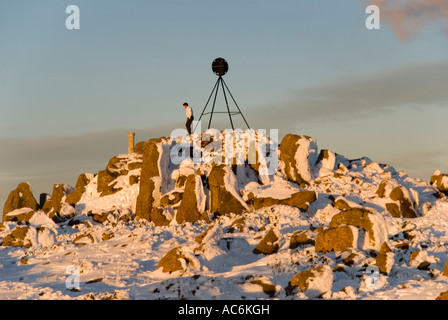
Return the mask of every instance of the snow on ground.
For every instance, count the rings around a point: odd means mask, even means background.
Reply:
[[[315,265],[327,264],[333,268],[341,262],[334,252],[326,255],[315,253],[312,245],[293,250],[289,248],[289,238],[295,230],[309,230],[310,223],[326,222],[315,217],[312,208],[306,214],[295,208],[279,205],[246,214],[242,231],[230,226],[241,216],[224,216],[214,221],[215,229],[220,229],[222,236],[210,241],[215,247],[217,254],[211,257],[201,254],[196,256],[200,263],[200,270],[191,268],[182,273],[167,274],[156,268],[159,260],[169,250],[180,245],[190,248],[192,252],[199,244],[193,240],[210,226],[202,223],[158,227],[142,221],[111,221],[104,224],[98,223],[85,215],[83,221],[91,223],[70,226],[65,224],[56,229],[56,242],[50,246],[37,245],[27,249],[19,247],[0,247],[0,299],[99,299],[103,298],[124,299],[269,299],[307,299],[304,293],[287,296],[285,290],[290,279],[297,273]],[[400,223],[407,222],[415,237],[410,245],[418,249],[425,249],[431,260],[430,272],[409,266],[409,250],[395,258],[395,264],[390,276],[380,275],[380,288],[367,291],[362,285],[367,275],[362,265],[374,259],[363,253],[357,267],[334,273],[332,292],[324,294],[323,298],[334,299],[434,299],[442,292],[448,290],[448,279],[440,274],[447,258],[448,244],[448,202],[438,202],[425,217],[414,219],[399,219]],[[271,255],[256,255],[251,252],[270,227],[278,228],[281,236],[279,252]],[[114,234],[111,239],[81,246],[71,242],[78,231],[86,231],[100,239],[102,234]],[[108,207],[114,198],[126,198],[124,194],[136,191],[130,189],[93,201],[88,206]],[[71,265],[79,271],[79,290],[68,290],[66,282],[74,276],[68,269]],[[272,297],[264,292],[261,283],[271,283],[275,289]],[[386,219],[389,229],[398,231],[396,218]],[[33,225],[49,224],[48,220],[35,218]],[[13,227],[13,221],[4,224]]]
[[[305,188],[317,192],[317,198],[305,213],[295,207],[277,205],[238,215],[223,215],[207,223],[203,222],[178,224],[174,218],[168,226],[159,227],[147,221],[120,218],[134,213],[139,189],[139,184],[129,185],[125,176],[120,185],[124,189],[112,195],[101,197],[97,192],[97,177],[93,178],[77,205],[75,218],[64,223],[56,224],[39,211],[28,222],[33,229],[33,246],[28,248],[0,246],[0,299],[253,299],[309,299],[309,292],[288,292],[288,283],[297,273],[320,266],[332,271],[332,277],[326,273],[310,287],[332,289],[313,298],[333,299],[434,299],[448,289],[448,277],[441,275],[448,256],[448,202],[446,198],[432,199],[433,190],[428,183],[413,179],[391,167],[377,164],[367,158],[351,161],[349,170],[343,166],[333,172],[320,168],[311,184]],[[375,274],[375,284],[371,286],[372,275],[367,272],[375,263],[375,256],[368,250],[353,249],[349,252],[316,253],[312,243],[291,250],[290,240],[295,231],[308,231],[328,226],[333,216],[341,211],[331,203],[341,196],[351,207],[363,206],[371,209],[383,217],[389,245],[394,253],[391,257],[392,269],[388,275]],[[376,192],[381,181],[393,178],[411,191],[412,196],[423,216],[413,219],[395,218],[384,212],[385,200],[377,196]],[[304,188],[276,176],[267,186],[252,182],[244,185],[241,199],[251,191],[255,196],[283,199]],[[169,251],[179,246],[194,261],[181,272],[163,273],[157,266],[161,258]],[[271,255],[256,254],[252,251],[272,228],[278,237],[279,250]],[[88,212],[111,212],[107,220],[101,223],[93,220]],[[0,238],[4,238],[16,226],[16,222],[3,222],[5,228],[0,231]],[[208,229],[203,246],[195,240]],[[430,263],[424,268],[417,268],[423,263]],[[238,185],[238,181],[227,181],[232,185]],[[172,171],[173,176],[181,171]]]

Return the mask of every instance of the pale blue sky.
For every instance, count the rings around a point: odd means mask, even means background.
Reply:
[[[40,192],[51,192],[54,183],[74,184],[79,173],[101,171],[113,155],[126,152],[126,131],[135,131],[137,141],[169,134],[176,127],[183,127],[185,116],[182,103],[187,100],[199,116],[216,80],[210,66],[214,58],[225,57],[231,68],[225,80],[251,126],[257,129],[280,129],[280,138],[287,132],[310,135],[316,139],[319,147],[331,149],[350,158],[368,156],[374,161],[388,163],[412,176],[427,179],[434,169],[448,170],[447,106],[448,96],[445,89],[448,78],[448,36],[441,29],[447,22],[435,21],[427,24],[403,43],[383,21],[380,30],[367,31],[365,9],[369,1],[242,0],[213,1],[209,0],[123,1],[0,0],[0,201],[2,205],[8,193],[22,181],[30,181],[37,199]],[[65,8],[72,4],[78,5],[81,13],[81,30],[65,29]],[[216,123],[222,129],[229,126],[227,117]]]

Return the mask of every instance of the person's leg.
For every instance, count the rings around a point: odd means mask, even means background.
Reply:
[[[190,119],[187,119],[186,126],[187,132],[188,130],[189,135],[191,135],[191,128],[192,118],[188,118]]]

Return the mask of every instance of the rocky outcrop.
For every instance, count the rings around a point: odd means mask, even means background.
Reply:
[[[415,218],[421,215],[420,213],[418,193],[412,189],[408,189],[401,185],[399,185],[397,181],[393,180],[385,180],[380,183],[376,192],[378,197],[386,200],[386,209],[388,213],[394,217],[401,218]]]
[[[253,251],[254,254],[260,254],[262,253],[267,255],[275,253],[279,250],[280,245],[279,240],[280,242],[281,236],[277,229],[270,229],[263,239],[262,239]]]
[[[281,199],[270,197],[255,197],[253,200],[253,206],[255,210],[274,205],[285,205],[289,206],[296,207],[304,211],[308,210],[310,204],[316,201],[317,197],[316,192],[312,191],[308,191],[299,191],[292,194],[290,198],[285,199]]]
[[[94,177],[94,174],[84,173],[80,175],[79,176],[74,190],[67,195],[66,202],[67,203],[71,205],[75,205],[81,198],[86,189],[86,187],[91,181]]]
[[[387,227],[382,215],[365,208],[355,208],[353,209],[345,210],[333,216],[330,223],[330,228],[334,228],[345,225],[361,228],[365,234],[365,238],[362,244],[362,248],[366,250],[370,249],[379,251],[382,244],[387,240],[388,236]]]
[[[47,213],[50,218],[55,218],[60,212],[66,202],[66,199],[69,193],[73,192],[73,188],[66,184],[54,184],[51,199],[47,200],[44,205],[42,209],[45,213]]]
[[[195,223],[203,217],[208,220],[204,215],[206,215],[205,211],[206,207],[206,197],[204,193],[201,177],[197,175],[191,174],[187,179],[185,185],[185,190],[180,204],[177,209],[176,220],[179,224],[187,222]]]
[[[358,248],[359,240],[363,238],[363,234],[360,234],[359,229],[353,226],[348,225],[340,226],[322,230],[317,234],[315,242],[315,251],[324,253],[331,252],[343,251],[352,248]]]
[[[160,260],[157,266],[157,270],[161,268],[163,273],[170,273],[178,271],[185,271],[190,267],[197,270],[199,269],[200,265],[199,261],[195,258],[193,253],[188,250],[188,248],[180,247],[176,247],[167,252]]]
[[[33,243],[32,239],[36,237],[36,232],[35,228],[31,227],[17,226],[17,227],[13,229],[11,233],[9,234],[3,239],[2,246],[24,247],[27,248],[32,247]]]
[[[54,243],[55,239],[53,232],[49,229],[45,227],[40,227],[36,228],[31,226],[16,226],[9,234],[5,236],[1,245],[4,246],[8,246],[29,248],[35,245],[50,246]]]
[[[325,149],[324,149],[320,151],[317,162],[315,166],[315,169],[318,176],[323,176],[333,173],[336,168],[336,155],[333,151]]]
[[[303,291],[308,298],[316,298],[322,295],[327,292],[331,291],[333,284],[333,273],[330,267],[326,265],[306,270],[295,275],[289,282],[286,292],[288,295],[292,294],[294,289],[298,288],[302,293]]]
[[[290,244],[289,248],[291,249],[295,249],[301,247],[309,245],[315,245],[316,234],[314,232],[306,230],[301,230],[293,233],[290,238]]]
[[[390,273],[392,268],[394,264],[394,254],[388,245],[387,242],[384,242],[381,247],[379,253],[376,258],[376,262],[375,263],[381,273],[387,275]]]
[[[329,225],[329,229],[325,229],[317,234],[315,248],[316,252],[321,252],[342,251],[351,248],[355,248],[361,250],[374,250],[379,251],[383,243],[387,240],[388,234],[386,225],[381,215],[364,208],[355,208],[343,211],[333,216]]]
[[[143,151],[143,161],[140,178],[139,187],[139,194],[137,198],[136,209],[136,217],[151,221],[150,215],[153,209],[160,206],[160,200],[163,194],[162,185],[163,180],[168,178],[166,172],[169,161],[169,145],[167,150],[166,139],[161,138],[159,139],[152,139],[147,142],[145,147],[141,148]]]
[[[345,210],[357,208],[361,208],[362,206],[341,196],[340,196],[333,200],[332,205],[337,209],[341,210]]]
[[[4,205],[3,210],[3,221],[8,221],[14,218],[8,217],[8,213],[9,213],[15,210],[25,208],[29,208],[34,211],[37,210],[38,205],[32,193],[31,186],[29,182],[25,182],[19,184],[15,190],[11,191]]]
[[[221,215],[231,213],[239,214],[250,209],[243,199],[238,189],[237,181],[235,175],[229,167],[225,165],[217,165],[212,168],[208,178],[208,181],[210,193],[210,212],[219,214]]]
[[[30,208],[26,208],[17,209],[6,214],[7,221],[14,221],[18,223],[28,222],[35,213],[35,211]]]
[[[173,213],[167,208],[160,207],[152,208],[149,218],[150,221],[154,223],[154,225],[159,226],[168,226],[172,220],[173,218]]]
[[[130,154],[118,155],[110,159],[106,169],[98,172],[97,179],[97,192],[101,194],[102,197],[114,194],[123,189],[123,185],[127,183],[131,185],[135,183],[135,177],[140,175],[140,171],[143,165],[142,156],[137,153]],[[122,177],[127,175],[127,182],[120,181],[119,177]]]
[[[395,187],[390,193],[389,198],[395,202],[391,203],[387,203],[386,206],[387,209],[390,214],[395,217],[410,218],[415,218],[419,216],[418,211],[418,206],[417,211],[412,200],[409,192],[406,188],[402,186]]]
[[[435,170],[433,174],[430,179],[430,183],[434,186],[438,188],[438,190],[445,194],[446,195],[448,195],[448,174],[444,174],[439,171],[441,170]]]
[[[312,138],[307,136],[303,136],[288,134],[282,139],[279,149],[281,165],[281,169],[287,180],[301,184],[309,184],[313,178],[313,170],[318,158],[316,141]]]

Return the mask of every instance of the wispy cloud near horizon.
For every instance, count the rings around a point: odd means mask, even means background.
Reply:
[[[381,11],[381,21],[388,23],[393,31],[401,41],[406,41],[415,33],[429,23],[435,21],[442,21],[443,29],[448,37],[448,1],[444,0],[369,0],[367,4],[373,4],[378,6]]]
[[[351,119],[356,119],[382,113],[386,111],[404,107],[423,108],[430,106],[448,106],[448,91],[446,87],[448,80],[448,60],[438,62],[416,64],[404,66],[376,74],[349,76],[324,83],[321,85],[295,90],[287,100],[279,101],[277,105],[262,106],[256,110],[252,111],[249,117],[259,119],[264,125],[268,124],[272,125],[274,121],[283,127],[305,122],[345,122]]]

